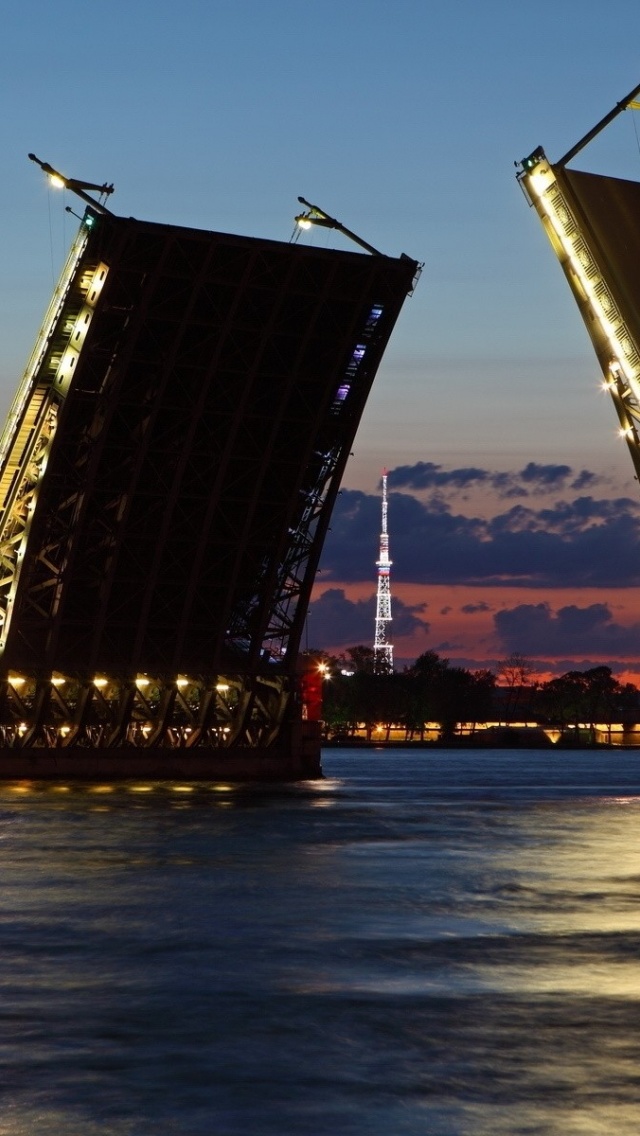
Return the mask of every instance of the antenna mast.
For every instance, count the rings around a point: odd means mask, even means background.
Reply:
[[[374,647],[374,672],[380,674],[388,674],[393,672],[393,648],[390,637],[391,609],[390,573],[392,562],[389,557],[389,541],[387,523],[388,512],[387,497],[387,476],[388,472],[385,468],[382,472],[382,524],[380,538],[379,558],[377,562],[377,594]]]

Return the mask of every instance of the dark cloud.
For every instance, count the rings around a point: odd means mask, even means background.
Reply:
[[[537,486],[554,488],[563,487],[572,473],[571,467],[564,465],[550,464],[544,465],[530,461],[517,475],[523,482],[533,484]]]
[[[615,623],[609,606],[603,602],[582,607],[572,604],[553,611],[547,603],[518,605],[514,608],[500,611],[494,615],[495,629],[506,652],[516,651],[529,656],[574,656],[579,654],[634,658],[638,656],[640,641],[640,624],[624,626]]]
[[[342,588],[329,588],[309,606],[308,627],[308,642],[310,648],[323,649],[373,642],[375,627],[376,601],[375,592],[365,600],[350,601]],[[392,632],[394,638],[411,635],[416,631],[428,632],[429,624],[419,617],[426,609],[427,604],[406,605],[396,596],[392,601]]]
[[[531,652],[527,657],[533,666],[534,674],[542,672],[560,676],[571,670],[587,670],[604,664],[602,656],[596,657],[592,654],[578,653],[574,656],[550,657],[541,651],[536,657]],[[485,657],[471,656],[464,653],[465,649],[461,644],[444,643],[433,646],[435,652],[446,654],[450,665],[464,668],[474,671],[486,669],[497,675],[500,671],[503,656],[489,655]],[[628,670],[636,670],[636,660],[632,657],[624,658],[606,656],[606,664],[616,676]],[[394,660],[400,665],[400,660],[396,660],[394,655]]]
[[[462,606],[460,610],[465,614],[473,614],[491,611],[490,606],[484,602],[480,602],[478,603],[469,603]]]
[[[567,464],[544,464],[531,461],[518,471],[495,471],[474,467],[464,467],[448,470],[434,462],[418,462],[413,465],[397,467],[389,472],[388,483],[390,488],[423,491],[427,490],[443,492],[450,490],[458,492],[477,487],[488,489],[501,498],[525,497],[562,491],[569,487],[575,492],[593,488],[603,479],[593,472],[586,470],[577,473]]]
[[[606,499],[582,496],[539,509],[519,503],[490,519],[455,513],[442,499],[422,501],[409,494],[391,493],[389,504],[389,524],[393,579],[399,582],[536,587],[608,587],[637,586],[640,582],[640,504],[628,498]],[[348,581],[375,580],[380,522],[380,498],[357,491],[344,490],[336,505],[322,561],[325,580]]]
[[[582,470],[571,483],[570,488],[574,491],[581,491],[592,488],[599,482],[604,480],[591,471],[586,470]]]
[[[405,488],[420,490],[453,486],[457,489],[466,488],[472,485],[489,481],[491,475],[488,471],[473,467],[463,468],[446,471],[441,466],[431,462],[418,462],[411,466],[400,466],[388,472],[388,487]]]

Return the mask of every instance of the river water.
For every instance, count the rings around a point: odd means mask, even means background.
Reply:
[[[640,1122],[640,752],[342,750],[324,754],[325,781],[280,788],[237,789],[220,785],[0,786],[0,1136],[471,1136],[636,1136]]]

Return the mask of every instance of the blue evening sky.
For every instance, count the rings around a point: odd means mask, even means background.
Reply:
[[[530,460],[609,471],[621,485],[631,482],[630,462],[616,438],[614,412],[597,391],[598,370],[575,306],[536,218],[529,210],[514,179],[513,163],[540,144],[556,159],[640,80],[640,9],[636,0],[540,0],[532,5],[509,0],[393,0],[325,0],[319,5],[287,0],[110,0],[95,5],[69,0],[21,0],[5,7],[0,59],[3,86],[0,305],[0,410],[4,410],[20,376],[75,224],[63,211],[62,200],[26,156],[30,150],[71,176],[116,183],[112,206],[120,214],[289,240],[299,193],[320,205],[386,253],[408,253],[426,263],[422,282],[403,313],[372,396],[346,479],[349,486],[373,491],[379,468],[429,461],[455,466],[474,461],[495,469],[521,467]],[[625,113],[576,165],[640,177],[640,114]],[[316,231],[312,239],[327,243],[337,238]]]

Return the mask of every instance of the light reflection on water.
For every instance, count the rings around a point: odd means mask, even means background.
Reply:
[[[640,990],[640,753],[401,753],[333,751],[325,756],[326,780],[299,786],[250,789],[223,784],[0,785],[0,1136],[245,1136],[487,1136],[494,1134],[635,1135],[638,1129],[638,1029]]]

